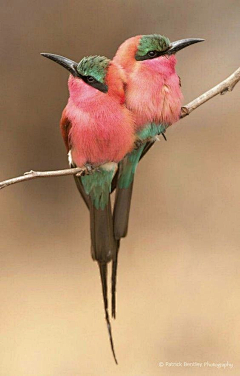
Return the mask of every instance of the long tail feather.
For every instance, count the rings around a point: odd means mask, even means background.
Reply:
[[[133,189],[134,175],[136,168],[138,163],[154,144],[155,140],[153,139],[152,141],[148,141],[145,145],[134,151],[128,156],[119,164],[119,168],[113,179],[111,189],[112,193],[116,187],[116,193],[113,217],[114,225],[114,234],[117,244],[116,253],[115,257],[112,262],[112,286],[111,290],[112,296],[112,307],[111,312],[114,319],[116,318],[116,291],[117,279],[118,257],[120,246],[120,240],[127,235],[130,211],[132,194]]]
[[[126,237],[128,229],[129,218],[130,212],[132,194],[133,188],[133,184],[134,180],[133,179],[131,183],[127,188],[123,188],[117,187],[115,200],[113,216],[114,226],[114,235],[116,240]]]
[[[102,286],[102,290],[104,303],[105,314],[105,318],[107,325],[108,332],[110,341],[111,348],[116,365],[117,364],[118,364],[115,352],[113,339],[112,334],[111,324],[110,322],[108,310],[107,285],[107,264],[98,262],[100,273]]]
[[[139,159],[143,150],[144,146],[143,146],[137,150],[135,150],[122,161],[119,165],[118,177],[116,193],[114,209],[113,217],[114,229],[114,236],[117,242],[117,247],[116,256],[113,260],[112,265],[112,317],[116,319],[116,289],[117,277],[118,257],[120,245],[120,240],[127,235],[131,202],[133,188],[134,176]]]
[[[111,290],[112,296],[112,316],[115,320],[116,316],[116,291],[117,277],[118,259],[118,255],[120,247],[120,238],[126,237],[128,229],[129,217],[131,204],[131,200],[133,187],[133,180],[128,188],[117,188],[114,209],[113,217],[114,225],[114,235],[117,242],[117,246],[116,255],[112,262],[112,286]]]
[[[116,243],[113,233],[113,225],[111,208],[110,197],[108,203],[104,209],[96,209],[90,200],[90,214],[91,236],[91,247],[92,255],[93,259],[97,261],[99,266],[100,274],[101,278],[103,299],[104,303],[105,315],[111,348],[115,362],[118,364],[117,361],[114,346],[111,325],[108,310],[108,299],[107,295],[108,291],[107,284],[107,263],[112,260],[116,258],[116,254],[117,250]]]
[[[113,217],[114,219],[114,235],[117,242],[117,247],[115,259],[113,259],[112,264],[112,316],[115,320],[116,316],[116,291],[117,277],[118,259],[118,255],[120,247],[120,238],[126,237],[128,229],[131,201],[133,186],[133,180],[131,184],[128,188],[117,188]]]
[[[116,316],[116,294],[117,276],[118,258],[118,254],[120,246],[120,240],[117,240],[117,247],[115,259],[112,262],[112,284],[111,289],[112,299],[111,304],[112,316],[115,320]]]
[[[107,325],[111,348],[115,362],[117,363],[113,340],[111,327],[108,310],[107,283],[107,263],[116,258],[116,241],[113,232],[113,221],[111,208],[110,193],[111,182],[113,177],[114,171],[103,171],[102,169],[101,173],[95,172],[89,175],[79,177],[74,177],[78,189],[81,195],[90,211],[90,222],[91,244],[91,250],[92,258],[98,262],[100,272],[104,305],[105,313],[105,318]]]
[[[113,222],[111,209],[110,196],[108,203],[104,209],[96,209],[90,200],[89,202],[90,206],[90,220],[92,257],[95,261],[106,263],[110,261],[115,258],[116,250],[116,241],[114,237],[113,230]]]

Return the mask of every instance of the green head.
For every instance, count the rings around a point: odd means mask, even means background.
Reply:
[[[103,84],[105,84],[105,79],[108,68],[110,61],[109,59],[103,56],[96,56],[98,55],[94,56],[85,57],[81,60],[77,66],[77,71],[80,75],[82,77],[91,77],[95,79],[97,81]]]
[[[137,51],[135,56],[137,61],[138,60],[144,60],[148,58],[152,58],[153,53],[158,54],[158,56],[169,49],[170,45],[170,40],[164,36],[156,34],[151,34],[153,35],[143,35],[140,40],[139,43]]]
[[[107,92],[108,90],[105,79],[106,79],[106,75],[110,62],[108,58],[101,56],[91,56],[85,57],[77,64],[76,62],[64,57],[58,55],[46,53],[40,54],[54,61],[59,64],[65,68],[75,77],[81,79],[89,85],[103,92]]]
[[[192,44],[197,43],[203,41],[203,39],[196,38],[192,38],[180,40],[172,43],[170,41],[167,37],[158,34],[154,34],[150,35],[145,35],[141,36],[137,49],[135,56],[136,61],[144,61],[142,60],[152,59],[163,55],[168,56],[174,54],[178,51]]]

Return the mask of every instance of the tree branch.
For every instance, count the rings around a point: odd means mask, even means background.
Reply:
[[[20,183],[20,182],[34,179],[42,177],[53,177],[71,175],[75,175],[79,176],[84,172],[86,171],[86,168],[72,168],[68,169],[53,171],[34,171],[32,170],[28,172],[25,172],[24,175],[17,177],[13,178],[0,182],[0,189],[2,189],[8,186],[13,184]]]
[[[181,115],[181,119],[188,115],[194,110],[215,96],[219,94],[223,95],[227,92],[228,92],[232,91],[235,86],[240,80],[240,66],[235,72],[226,79],[208,91],[201,95],[197,98],[185,106],[182,107]]]
[[[232,91],[235,86],[240,80],[240,68],[238,68],[233,74],[223,81],[214,87],[186,105],[182,107],[181,115],[180,119],[181,119],[188,115],[197,108],[220,93],[222,95],[228,92]],[[75,168],[53,171],[33,171],[25,172],[24,175],[14,178],[13,178],[0,182],[0,189],[4,188],[10,185],[22,182],[23,181],[30,180],[43,177],[53,177],[71,175],[75,175],[79,176],[85,172],[87,172],[87,168]]]

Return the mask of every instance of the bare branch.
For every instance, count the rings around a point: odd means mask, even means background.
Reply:
[[[183,118],[188,115],[194,110],[215,96],[219,94],[223,95],[227,92],[232,91],[235,86],[240,80],[240,66],[235,72],[226,79],[214,87],[183,107],[182,108],[181,118]]]
[[[28,172],[25,172],[24,175],[14,178],[13,178],[0,182],[0,189],[4,188],[10,185],[22,182],[23,181],[31,180],[36,178],[45,177],[53,177],[71,175],[80,175],[87,170],[84,168],[70,168],[72,169],[68,169],[53,171],[34,171],[32,170]]]
[[[215,96],[219,94],[224,94],[227,92],[232,91],[235,86],[240,80],[240,68],[238,68],[233,74],[223,81],[191,102],[186,105],[182,107],[181,119],[188,115],[197,108]],[[4,188],[10,185],[22,182],[22,181],[31,180],[36,178],[64,176],[69,175],[74,175],[81,176],[84,172],[88,172],[87,168],[75,168],[53,171],[31,171],[24,173],[24,175],[14,178],[13,178],[0,182],[0,189]]]

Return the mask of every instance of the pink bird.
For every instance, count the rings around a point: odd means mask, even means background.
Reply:
[[[164,133],[167,127],[179,120],[183,98],[180,86],[180,81],[175,69],[176,61],[175,53],[192,44],[203,41],[203,39],[185,39],[170,43],[169,39],[163,36],[156,34],[151,35],[139,35],[126,40],[119,48],[113,60],[115,62],[122,66],[126,74],[127,82],[125,87],[126,97],[126,106],[135,115],[137,137],[145,143],[137,150],[135,150],[122,161],[119,168],[116,197],[114,211],[114,233],[119,247],[121,238],[125,237],[127,233],[130,207],[134,176],[138,162],[154,143],[157,135],[162,134],[165,138]],[[112,316],[116,317],[116,286],[117,264],[117,256],[112,265]]]
[[[91,245],[92,258],[98,262],[100,271],[106,320],[114,359],[117,364],[114,348],[108,311],[107,286],[107,263],[115,260],[117,248],[113,233],[113,227],[110,198],[111,184],[119,162],[133,149],[135,140],[135,126],[131,112],[125,107],[124,78],[123,70],[117,64],[104,57],[94,56],[83,58],[79,64],[62,56],[44,53],[44,56],[56,62],[66,68],[71,73],[68,81],[69,93],[68,103],[63,112],[60,125],[62,134],[68,153],[71,166],[86,167],[90,170],[88,174],[76,178],[76,182],[79,189],[90,209]]]

